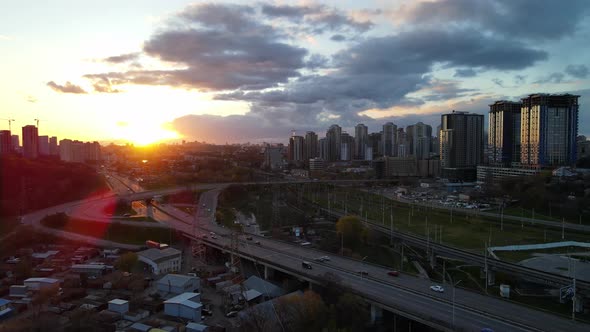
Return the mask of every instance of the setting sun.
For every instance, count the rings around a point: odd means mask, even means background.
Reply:
[[[117,137],[128,142],[138,146],[143,146],[148,145],[166,140],[178,138],[180,137],[177,132],[166,129],[161,125],[149,123],[131,123],[119,122],[116,127]]]

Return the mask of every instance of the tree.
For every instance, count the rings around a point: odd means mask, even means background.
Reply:
[[[136,265],[138,261],[138,256],[136,253],[132,252],[128,252],[120,256],[115,263],[115,267],[120,270],[127,272],[130,272]]]
[[[16,265],[15,269],[15,273],[19,278],[26,279],[32,276],[32,266],[31,262],[28,258],[24,258]]]
[[[344,216],[339,219],[336,225],[337,232],[343,237],[343,245],[349,248],[354,250],[360,244],[362,239],[366,237],[366,233],[367,231],[365,227],[357,216]]]
[[[365,329],[365,326],[369,319],[369,313],[366,302],[354,294],[348,293],[344,293],[338,298],[338,302],[332,306],[332,314],[336,321],[339,327],[346,328],[351,331],[361,331]]]

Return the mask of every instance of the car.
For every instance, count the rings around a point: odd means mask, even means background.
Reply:
[[[217,236],[213,235],[215,236],[210,237],[213,239],[217,239]]]
[[[399,276],[399,272],[397,271],[389,271],[387,274],[390,276],[398,277]]]
[[[253,240],[252,236],[248,236],[247,235],[246,240],[252,241]]]
[[[312,267],[311,263],[307,262],[308,261],[303,261],[302,263],[302,267],[306,269],[310,269],[311,271]]]
[[[211,209],[209,208],[206,210],[209,212],[211,212]]]
[[[258,241],[253,242],[257,245],[261,245],[261,243],[262,242]]]
[[[206,207],[206,204],[203,203],[202,206],[205,207]]]
[[[129,217],[132,215],[130,213],[126,213],[122,216],[125,217]]]
[[[321,262],[330,261],[330,257],[326,256],[320,256],[322,257],[318,257],[313,260]]]
[[[359,270],[361,271],[356,271],[362,276],[368,276],[369,273],[368,272],[364,270]]]
[[[213,311],[209,309],[205,308],[203,308],[202,311],[203,314],[207,316],[211,316],[213,315]]]
[[[442,286],[438,285],[434,285],[430,286],[431,287],[429,288],[433,291],[437,292],[442,293],[444,292],[444,288]]]
[[[227,313],[226,316],[227,318],[228,316],[228,318],[237,316],[237,313],[239,312],[235,311],[231,311]]]

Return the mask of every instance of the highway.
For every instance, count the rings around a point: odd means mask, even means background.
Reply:
[[[480,254],[433,242],[419,236],[411,234],[399,232],[394,232],[394,237],[402,239],[408,243],[426,247],[427,241],[430,248],[440,255],[447,257],[460,259],[465,261],[484,266],[486,260],[484,256]],[[571,279],[560,275],[526,267],[516,264],[498,260],[488,257],[487,262],[488,265],[500,271],[506,271],[518,275],[557,286],[570,285]],[[165,195],[179,192],[187,189],[196,190],[225,188],[230,185],[281,184],[306,183],[323,183],[320,181],[311,181],[303,180],[294,182],[290,181],[263,183],[258,182],[238,183],[226,183],[194,185],[151,191],[144,191],[128,194],[121,197],[131,200],[145,200],[157,195]],[[364,220],[369,227],[389,235],[390,233],[389,228],[373,224]],[[577,288],[590,291],[590,282],[577,281]],[[324,211],[333,214],[338,217],[343,216],[343,211],[328,210],[323,208]],[[128,181],[130,186],[142,190],[140,187],[128,180],[119,178],[120,182]],[[340,183],[358,183],[360,180],[344,180]],[[179,216],[173,215],[175,217],[179,218]],[[570,224],[570,226],[580,226],[574,225]]]
[[[343,283],[368,300],[390,310],[400,312],[438,327],[444,327],[448,330],[478,331],[485,327],[490,327],[497,331],[588,331],[588,325],[498,299],[456,288],[455,329],[449,324],[452,320],[451,288],[445,284],[446,291],[441,294],[429,291],[430,281],[403,274],[398,278],[388,276],[385,268],[334,255],[329,262],[320,263],[312,260],[326,254],[305,247],[264,238],[257,238],[261,243],[260,247],[242,237],[239,255],[299,276],[304,279],[316,279],[328,271],[337,275]],[[216,225],[213,221],[217,200],[217,196],[221,189],[217,183],[190,187],[196,189],[215,188],[201,195],[198,212],[193,216],[170,206],[155,206],[173,218],[165,218],[167,223],[179,231],[206,242],[208,245],[220,248],[229,247],[229,230]],[[41,228],[40,221],[44,216],[77,208],[94,201],[112,199],[112,196],[69,203],[32,213],[23,217],[23,222]],[[184,187],[157,191],[137,193],[126,195],[131,199],[145,199],[157,195],[181,191],[188,189]],[[85,237],[80,235],[68,233],[57,230],[51,230],[54,234],[74,239]],[[301,260],[313,261],[313,270],[303,270],[301,267]],[[213,231],[221,236],[216,239],[201,239],[202,235]],[[116,245],[100,239],[93,239],[97,245]],[[363,278],[359,273],[360,269],[366,271],[370,274]]]
[[[256,236],[261,245],[246,240],[244,236],[240,240],[240,255],[259,262],[314,280],[329,272],[336,274],[344,284],[369,300],[387,308],[410,313],[429,322],[440,322],[439,327],[453,328],[447,323],[452,322],[452,293],[450,285],[445,285],[446,291],[441,294],[433,292],[428,288],[432,285],[429,281],[403,274],[397,278],[387,275],[388,269],[339,256],[331,256],[331,261],[320,263],[313,260],[327,253],[296,245]],[[457,288],[455,314],[456,327],[468,331],[478,331],[485,327],[490,327],[497,331],[586,331],[588,326],[506,301]],[[217,195],[219,190],[202,193],[196,216],[191,216],[170,206],[160,206],[162,210],[178,218],[171,226],[189,231],[194,226],[193,236],[209,245],[225,250],[230,247],[230,231],[213,223]],[[303,260],[312,262],[313,270],[302,269],[301,264]],[[203,239],[202,235],[214,232],[220,236],[216,239],[209,238]],[[363,277],[357,272],[362,270],[368,272],[368,277]]]

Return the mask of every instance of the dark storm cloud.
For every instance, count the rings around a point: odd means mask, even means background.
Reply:
[[[346,39],[345,35],[337,34],[332,36],[331,35],[330,40],[338,42],[345,41]]]
[[[327,67],[329,63],[329,59],[325,56],[320,54],[311,54],[307,60],[305,62],[305,67],[309,68],[310,69],[323,68]]]
[[[539,84],[548,84],[546,83],[552,84],[550,83],[555,84],[562,83],[564,80],[565,75],[559,72],[555,72],[541,78],[534,82],[534,83]]]
[[[321,34],[328,31],[340,31],[365,32],[372,28],[374,24],[370,21],[359,21],[352,18],[345,13],[336,9],[323,5],[298,6],[284,5],[262,5],[262,13],[271,18],[281,18],[290,20],[296,23],[304,22],[307,26],[301,28],[316,34]]]
[[[464,77],[462,78],[468,77],[472,77],[476,76],[477,72],[474,70],[470,68],[460,68],[455,70],[455,74],[452,76],[457,77]]]
[[[514,83],[517,85],[521,85],[525,83],[526,83],[526,76],[522,75],[515,75],[514,79]]]
[[[136,60],[139,58],[140,53],[129,53],[127,54],[123,54],[115,56],[112,56],[102,59],[102,61],[112,63],[123,63]]]
[[[307,6],[301,6],[279,5],[272,5],[266,4],[262,6],[262,12],[266,15],[272,17],[285,17],[295,19],[300,19],[304,16],[315,11],[311,7]]]
[[[449,100],[465,96],[474,94],[478,91],[477,89],[461,88],[459,81],[443,80],[433,80],[428,85],[427,89],[430,93],[423,97],[422,96],[422,100],[427,101],[436,101]]]
[[[203,90],[231,90],[236,89],[257,90],[275,86],[299,75],[299,70],[305,67],[305,58],[308,53],[306,49],[280,42],[283,35],[281,31],[263,23],[256,16],[252,6],[206,4],[190,6],[177,16],[177,23],[157,33],[144,43],[144,54],[177,65],[179,69],[151,70],[130,70],[126,72],[87,75],[88,79],[97,76],[108,77],[113,85],[126,83],[156,85],[164,85]],[[318,65],[318,58],[314,58],[314,65]]]
[[[333,60],[336,71],[322,76],[316,75],[302,77],[286,86],[284,90],[277,90],[269,92],[219,95],[218,99],[227,99],[260,100],[277,102],[312,103],[319,101],[330,102],[336,100],[366,100],[376,107],[388,107],[404,100],[406,95],[428,85],[429,81],[427,75],[435,63],[443,63],[447,66],[452,66],[506,70],[526,68],[547,57],[545,52],[529,48],[517,42],[508,42],[474,32],[414,31],[397,35],[370,39],[335,54]]]
[[[436,24],[441,23],[447,26],[460,26],[469,25],[511,38],[544,39],[559,39],[564,36],[573,34],[582,20],[590,10],[590,1],[584,0],[570,0],[565,3],[552,0],[539,0],[535,1],[523,0],[442,0],[433,2],[421,2],[416,5],[403,6],[399,14],[407,21],[417,24]]]
[[[63,85],[58,84],[53,81],[51,81],[46,84],[48,86],[55,91],[62,93],[82,94],[86,94],[87,93],[83,88],[68,81]]]
[[[492,81],[493,83],[499,87],[503,88],[505,87],[504,84],[503,80],[497,78],[493,78]]]
[[[565,68],[565,72],[570,75],[574,77],[583,79],[588,77],[589,71],[588,67],[586,65],[580,64],[582,65],[569,65]]]

